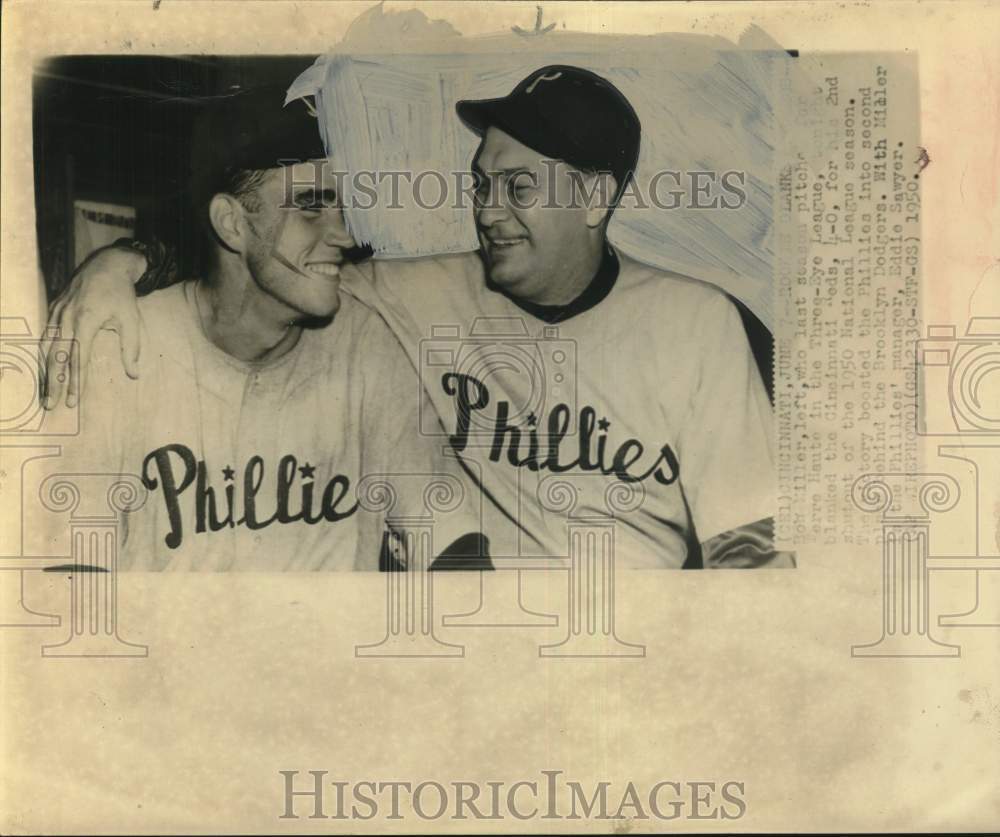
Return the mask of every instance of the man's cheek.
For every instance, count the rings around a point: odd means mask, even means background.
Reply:
[[[274,250],[277,233],[280,229],[280,221],[266,216],[261,217],[259,216],[248,220],[252,236],[257,240],[259,250],[263,252],[270,252]]]
[[[270,230],[269,241],[269,249],[272,257],[287,268],[301,274],[301,269],[296,265],[298,254],[304,249],[299,241],[303,236],[298,228],[303,222],[295,210],[286,210],[281,212],[277,224]]]

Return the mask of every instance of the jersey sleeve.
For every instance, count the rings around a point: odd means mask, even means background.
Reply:
[[[776,511],[776,481],[772,410],[737,310],[729,300],[720,294],[714,296],[704,305],[691,333],[698,335],[698,344],[706,348],[697,360],[692,382],[692,396],[679,433],[680,481],[690,508],[697,538],[702,543],[720,534],[774,515]]]
[[[99,513],[108,514],[111,510],[105,506],[112,486],[126,475],[126,442],[123,431],[126,422],[139,420],[135,413],[137,383],[128,379],[122,368],[118,346],[118,335],[109,331],[99,331],[95,336],[90,361],[86,369],[78,408],[70,409],[62,402],[44,419],[55,427],[76,426],[76,434],[62,437],[62,455],[46,461],[45,476],[65,475],[69,483],[77,486],[80,492],[90,494],[81,498],[77,509],[94,508]],[[61,542],[68,534],[68,516],[58,515],[51,519],[50,535],[53,542]],[[127,531],[127,515],[119,512],[118,529],[123,544]],[[132,480],[140,498],[143,492],[138,486],[137,475],[129,475],[137,478]],[[120,498],[130,492],[115,492]]]
[[[127,416],[133,393],[122,367],[118,349],[118,335],[110,331],[102,330],[95,335],[89,363],[83,373],[83,385],[78,407],[72,410],[60,403],[46,420],[57,426],[76,425],[77,433],[68,437],[64,446],[62,468],[100,469],[119,474],[124,462],[124,452],[120,442],[123,420],[136,420],[137,416]]]
[[[413,364],[395,337],[378,315],[372,314],[363,340],[366,372],[363,451],[365,472],[385,475],[396,495],[393,507],[387,513],[389,527],[399,535],[409,528],[414,530],[427,523],[432,523],[434,557],[464,535],[482,532],[481,494],[450,448],[443,432],[429,432],[438,421]]]

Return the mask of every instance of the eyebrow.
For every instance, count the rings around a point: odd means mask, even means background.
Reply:
[[[490,172],[490,174],[499,174],[509,178],[513,175],[521,173],[531,173],[527,167],[523,166],[509,168],[496,170]],[[473,172],[483,175],[487,174],[477,162],[474,162],[471,167]]]
[[[337,193],[335,189],[330,188],[326,188],[319,191],[311,187],[294,192],[293,197],[297,202],[301,201],[305,198],[305,202],[312,203],[320,202],[325,203],[336,203],[337,199]]]

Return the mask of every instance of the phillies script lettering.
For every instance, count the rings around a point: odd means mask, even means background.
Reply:
[[[273,524],[335,522],[351,516],[358,510],[358,502],[343,509],[339,508],[350,490],[350,480],[345,475],[336,475],[325,484],[318,506],[314,508],[314,467],[306,463],[300,467],[294,455],[283,456],[278,463],[276,475],[276,497],[270,514],[265,515],[258,508],[258,493],[264,478],[264,462],[260,456],[252,456],[246,464],[242,477],[243,514],[236,519],[235,472],[227,466],[222,472],[227,483],[223,488],[222,513],[215,489],[208,484],[208,472],[204,460],[197,460],[190,449],[180,444],[171,444],[153,450],[143,460],[142,481],[150,492],[161,486],[171,528],[164,541],[173,550],[181,544],[184,534],[183,517],[180,505],[180,496],[193,487],[195,506],[195,533],[212,532],[243,525],[252,530],[262,529]],[[293,509],[293,489],[297,496]],[[297,473],[301,474],[303,480],[297,481]]]
[[[500,463],[506,450],[506,460],[515,467],[525,467],[532,471],[547,470],[558,473],[577,469],[583,471],[599,471],[625,482],[641,482],[651,477],[660,484],[670,485],[679,477],[679,463],[671,447],[665,443],[651,461],[642,442],[636,439],[626,439],[613,453],[609,453],[607,432],[611,423],[605,418],[598,419],[594,407],[586,406],[579,411],[579,431],[574,458],[566,458],[562,445],[570,426],[571,412],[567,404],[561,403],[552,408],[545,421],[546,434],[540,440],[535,425],[539,422],[535,416],[529,416],[526,427],[510,423],[510,404],[506,401],[497,401],[489,459]],[[484,410],[490,404],[490,392],[485,384],[473,376],[446,372],[441,381],[444,391],[455,398],[457,428],[449,440],[456,451],[464,451],[468,444],[472,412]],[[596,452],[594,442],[596,428]]]

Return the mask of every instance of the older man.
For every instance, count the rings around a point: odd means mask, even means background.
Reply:
[[[565,553],[565,515],[616,514],[616,553],[626,566],[791,566],[792,556],[774,551],[771,520],[776,501],[770,406],[736,309],[721,291],[697,280],[644,266],[617,252],[605,238],[610,216],[636,166],[641,132],[638,117],[624,96],[604,78],[579,68],[559,65],[537,69],[501,99],[458,102],[458,117],[482,138],[472,166],[478,180],[474,212],[482,250],[475,254],[367,263],[344,273],[345,288],[381,311],[419,369],[454,450],[478,470],[481,488],[491,502],[494,554],[541,555]],[[70,322],[78,310],[100,312],[76,324],[75,333],[86,335],[108,320],[128,333],[136,319],[127,284],[142,267],[132,254],[105,254],[75,280]],[[560,479],[572,484],[572,507],[556,511],[548,500]],[[442,349],[441,334],[454,341],[456,363],[431,363],[425,349]],[[616,507],[611,498],[622,487],[632,494],[628,507]],[[501,362],[520,348],[526,363]]]

